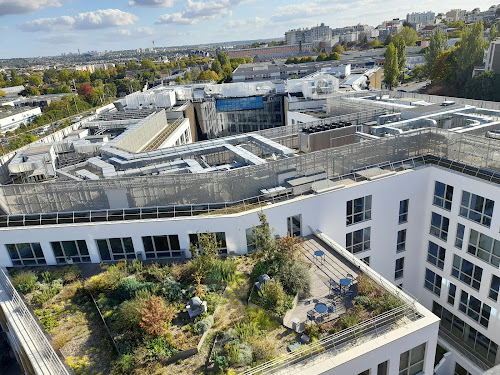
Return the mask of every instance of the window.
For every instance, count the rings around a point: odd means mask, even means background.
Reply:
[[[445,255],[446,251],[445,248],[442,247],[438,245],[431,241],[429,241],[427,260],[427,262],[428,262],[434,265],[442,270],[444,266]]]
[[[410,375],[417,374],[423,372],[424,366],[425,354],[425,350],[426,344],[424,343],[410,350],[405,352],[400,355],[399,375]]]
[[[370,258],[369,256],[367,257],[366,257],[359,259],[365,263],[365,264],[369,266],[370,264]]]
[[[479,290],[480,285],[482,276],[482,268],[476,266],[472,263],[456,255],[454,255],[453,263],[452,268],[451,275],[456,278],[475,289]]]
[[[409,199],[404,200],[400,201],[399,212],[399,225],[408,221],[408,215]]]
[[[227,254],[227,248],[225,232],[212,232],[214,233],[210,233],[215,235],[215,240],[218,245],[219,250],[219,254]],[[193,234],[189,234],[189,236],[190,246],[194,246],[196,248],[201,251],[202,249],[200,243],[200,235],[205,234],[207,233],[195,233]]]
[[[402,278],[404,274],[404,257],[396,259],[395,264],[395,275],[394,277],[396,280]]]
[[[451,282],[449,288],[448,293],[448,297],[447,301],[450,305],[454,306],[456,295],[456,285],[452,283]]]
[[[462,194],[461,207],[460,205],[459,215],[481,224],[485,226],[490,227],[494,206],[494,201],[485,198],[468,192],[463,190]]]
[[[481,303],[481,301],[473,296],[462,290],[459,305],[459,310],[468,316],[472,319],[480,323],[484,327],[488,328],[489,321],[491,309],[491,307],[485,303]]]
[[[122,259],[131,259],[136,258],[132,241],[133,240],[129,237],[125,238],[118,238],[100,239],[96,240],[97,245],[99,250],[102,261],[110,260],[112,261]]]
[[[499,300],[498,299],[499,290],[500,286],[500,278],[495,275],[492,275],[492,278],[490,286],[489,297],[490,298],[495,301]]]
[[[461,249],[463,245],[463,241],[465,229],[465,226],[459,223],[457,225],[457,230],[455,242],[455,247]]]
[[[486,235],[471,229],[470,231],[469,242],[467,252],[494,266],[498,268],[500,264],[500,241],[494,239]]]
[[[472,375],[460,365],[457,363],[455,363],[455,366],[454,375]]]
[[[449,211],[451,210],[451,207],[453,195],[453,186],[449,185],[436,181],[435,184],[433,203],[435,205],[443,208]]]
[[[439,238],[443,240],[443,241],[447,241],[448,230],[449,226],[449,219],[436,213],[432,212],[431,221],[430,234]]]
[[[364,197],[359,198],[346,202],[346,225],[350,225],[366,221],[371,219],[371,211],[372,195]]]
[[[166,258],[175,257],[181,257],[183,253],[180,248],[180,245],[178,235],[160,235],[158,236],[148,236],[142,237],[143,244],[145,249],[146,259]]]
[[[493,366],[496,358],[498,345],[479,332],[461,319],[444,308],[436,302],[433,302],[433,307],[432,312],[440,318],[440,329],[443,329],[456,338],[460,342],[464,344],[467,348],[487,364]]]
[[[253,227],[251,228],[246,229],[246,233],[247,251],[249,253],[253,252],[257,249],[256,240],[255,229]]]
[[[70,258],[74,263],[91,262],[91,260],[87,246],[86,241],[84,240],[79,240],[75,241],[64,241],[50,242],[56,259],[57,264],[62,264],[66,263]]]
[[[20,243],[16,244],[7,244],[6,246],[12,262],[13,266],[41,265],[45,265],[46,263],[40,244],[41,243]]]
[[[352,253],[357,253],[371,249],[370,248],[370,237],[371,227],[366,228],[362,229],[346,234],[346,249]]]
[[[377,367],[377,375],[387,375],[388,373],[388,361],[387,361],[380,363]]]
[[[425,277],[424,287],[432,292],[438,296],[440,296],[442,280],[441,276],[426,268]]]
[[[406,229],[405,229],[398,231],[397,238],[397,253],[404,251],[405,251],[406,247]]]
[[[290,236],[295,236],[299,237],[302,235],[301,228],[301,214],[297,215],[295,215],[287,218],[287,229]]]

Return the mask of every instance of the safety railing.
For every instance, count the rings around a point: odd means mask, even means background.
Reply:
[[[7,300],[3,299],[0,303],[4,306],[3,311],[7,320],[9,331],[16,343],[14,345],[24,350],[30,363],[36,374],[59,375],[69,375],[69,373],[56,353],[20,296],[11,283],[4,271],[0,269],[0,284],[1,292],[5,293]]]
[[[243,372],[242,375],[272,374],[277,373],[298,373],[306,367],[309,367],[329,359],[342,352],[348,350],[365,342],[383,335],[399,326],[399,324],[405,324],[405,318],[411,321],[415,321],[421,317],[411,305],[403,305],[387,312],[319,340],[312,344],[302,346],[293,352],[283,355]]]

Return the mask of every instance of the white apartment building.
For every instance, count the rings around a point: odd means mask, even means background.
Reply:
[[[465,21],[466,16],[467,12],[466,10],[457,9],[453,9],[445,13],[446,14],[445,21],[449,22],[452,21]]]
[[[332,38],[332,32],[329,26],[326,26],[323,22],[319,25],[311,28],[297,29],[293,29],[285,32],[285,36],[286,44],[291,45],[302,43],[329,42]]]
[[[413,25],[420,24],[424,24],[425,25],[434,23],[435,19],[435,13],[430,11],[428,12],[415,12],[407,14],[406,20],[407,22],[412,24]]]

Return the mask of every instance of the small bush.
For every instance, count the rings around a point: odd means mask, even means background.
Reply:
[[[161,287],[161,292],[165,299],[170,302],[174,302],[181,301],[183,297],[183,295],[182,288],[180,284],[172,280],[166,279]]]
[[[293,308],[293,298],[289,296],[285,293],[283,288],[281,284],[278,280],[272,280],[267,282],[261,286],[261,290],[259,291],[260,301],[263,307],[267,310],[275,312],[279,316],[283,316],[287,309]]]
[[[47,302],[59,293],[63,288],[61,280],[55,280],[51,285],[43,284],[41,285],[39,290],[34,294],[32,301],[36,304],[41,305]]]
[[[253,352],[252,348],[249,344],[245,342],[241,342],[239,345],[239,354],[237,362],[240,367],[250,365],[253,361]]]
[[[257,262],[254,266],[251,273],[250,278],[252,283],[254,283],[259,280],[258,279],[260,275],[269,273],[269,261],[264,261],[266,262]]]
[[[38,309],[40,310],[35,310],[35,313],[38,317],[41,324],[46,331],[49,332],[54,328],[58,326],[59,326],[59,322],[56,318],[52,311],[48,309]]]
[[[310,323],[312,324],[307,324],[305,328],[304,333],[312,339],[319,339],[320,337],[320,329],[319,325]]]
[[[214,358],[214,363],[215,367],[218,371],[222,371],[225,368],[229,366],[229,364],[227,358],[224,356],[215,355]]]
[[[277,339],[272,336],[268,335],[262,336],[255,336],[247,340],[252,347],[253,351],[256,361],[267,361],[272,359],[276,354],[278,347]]]
[[[306,297],[310,295],[311,282],[310,278],[309,267],[305,264],[296,260],[285,261],[279,262],[278,270],[275,276],[283,286],[284,290],[290,295],[294,295],[298,294],[302,297]]]
[[[142,272],[143,268],[143,262],[137,259],[134,259],[128,266],[128,271],[133,274]]]
[[[120,305],[118,310],[116,324],[118,325],[117,330],[137,330],[141,321],[141,316],[140,312],[141,306],[143,300],[137,297],[133,299],[125,301]]]
[[[377,288],[376,284],[367,276],[365,275],[360,275],[358,278],[358,294],[362,296],[367,296],[369,297],[375,293]]]
[[[195,324],[195,328],[200,334],[204,334],[206,332],[212,327],[214,323],[214,318],[212,314],[204,319],[201,320]]]
[[[147,280],[145,281],[156,282],[163,282],[170,274],[170,268],[167,266],[162,266],[158,264],[155,263],[148,267],[142,272],[142,276]]]
[[[66,361],[70,368],[74,371],[76,375],[84,374],[88,373],[88,369],[90,365],[90,362],[87,355],[82,356],[84,357],[74,357],[70,356],[66,357]]]
[[[246,312],[250,321],[255,324],[256,324],[258,329],[263,330],[271,330],[277,328],[282,325],[278,321],[268,314],[265,310],[256,308],[247,308]]]
[[[37,285],[37,275],[32,271],[22,271],[15,274],[12,278],[12,284],[19,292],[23,293],[27,293],[31,292],[36,289]]]
[[[66,267],[64,271],[63,278],[64,285],[72,283],[79,279],[81,275],[81,273],[79,269],[76,265],[71,265],[73,266]]]
[[[134,365],[134,358],[133,356],[129,354],[124,354],[126,355],[122,355],[120,359],[120,363],[121,371],[124,373],[126,373],[132,370]]]
[[[47,283],[51,283],[51,282],[53,279],[51,272],[45,271],[40,274],[40,275],[43,281],[43,282]]]
[[[210,282],[218,283],[223,285],[227,285],[235,280],[236,276],[237,264],[233,259],[228,259],[224,260],[216,260],[213,265],[211,271],[208,271],[207,278]]]
[[[112,265],[106,271],[99,274],[91,277],[86,283],[86,287],[91,293],[95,295],[106,292],[111,292],[115,290],[118,286],[120,282],[126,275],[126,270],[122,268]]]
[[[260,330],[258,329],[256,324],[252,322],[243,322],[236,324],[234,327],[234,331],[236,335],[240,340],[244,341],[249,338],[260,333]]]
[[[356,303],[357,304],[369,309],[372,307],[372,302],[369,297],[365,296],[359,296],[359,295],[355,297],[354,300]]]
[[[142,309],[140,310],[141,316],[141,320],[140,325],[148,335],[157,336],[164,336],[167,331],[167,328],[170,323],[177,315],[177,311],[173,306],[165,306],[162,297],[152,296],[150,298],[143,301],[141,305]]]
[[[142,283],[136,280],[135,276],[130,276],[130,277],[123,279],[118,285],[116,289],[115,294],[116,298],[121,301],[127,300],[135,296],[135,295],[138,290],[147,289],[151,287],[153,283]]]
[[[164,360],[170,357],[178,352],[175,346],[174,346],[164,337],[156,337],[151,340],[147,345],[148,355],[152,358],[156,360]]]

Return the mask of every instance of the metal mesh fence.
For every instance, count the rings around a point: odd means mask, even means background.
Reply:
[[[185,174],[150,176],[89,181],[12,185],[0,186],[0,203],[7,214],[21,214],[51,212],[161,206],[179,204],[232,202],[259,195],[261,189],[278,186],[278,176],[284,172],[295,171],[296,175],[310,175],[316,172],[326,172],[329,178],[349,173],[353,170],[380,163],[398,161],[423,155],[430,154],[479,167],[500,170],[500,144],[497,140],[457,134],[436,129],[421,129],[394,137],[364,141],[348,145],[266,163],[262,165],[244,167],[228,171],[202,174]],[[129,207],[110,207],[111,195],[115,199],[120,196]]]

